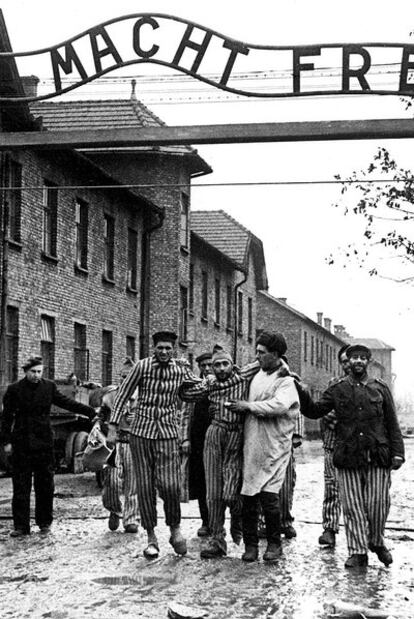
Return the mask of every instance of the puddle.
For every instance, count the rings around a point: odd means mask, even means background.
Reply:
[[[92,579],[92,582],[99,584],[110,586],[137,586],[141,587],[146,586],[152,586],[156,584],[158,589],[161,586],[167,586],[174,583],[176,580],[176,575],[172,574],[171,576],[149,575],[140,575],[136,577],[126,576],[105,576]]]

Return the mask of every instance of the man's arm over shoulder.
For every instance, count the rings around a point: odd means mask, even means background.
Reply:
[[[322,394],[321,398],[316,403],[312,398],[308,390],[303,387],[299,382],[295,383],[299,399],[301,412],[304,416],[313,419],[318,419],[326,415],[334,409],[335,393],[338,383],[335,383],[327,388]]]
[[[115,400],[114,400],[109,423],[118,425],[120,421],[125,408],[129,400],[133,395],[138,386],[145,364],[151,363],[151,358],[141,360],[136,363],[117,390]],[[138,400],[139,398],[139,391],[138,393]]]

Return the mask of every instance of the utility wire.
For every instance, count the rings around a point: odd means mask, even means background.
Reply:
[[[251,186],[296,186],[319,185],[331,185],[344,184],[348,185],[370,183],[411,183],[412,181],[404,178],[394,179],[346,179],[342,180],[336,179],[321,180],[271,181],[240,181],[209,183],[192,183],[190,188],[228,187]],[[146,184],[142,183],[141,184],[91,185],[59,185],[47,186],[47,190],[65,190],[88,189],[100,190],[115,189],[173,188],[188,187],[188,183],[150,183]],[[31,185],[29,186],[0,186],[0,191],[7,190],[23,191],[32,190],[44,190],[46,186],[42,185]]]

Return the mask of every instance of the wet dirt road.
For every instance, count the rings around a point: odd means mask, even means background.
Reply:
[[[326,604],[332,601],[346,602],[384,611],[396,619],[414,619],[414,579],[413,575],[414,525],[414,440],[407,440],[407,462],[399,472],[393,473],[392,506],[387,528],[387,543],[394,555],[394,563],[387,569],[371,554],[367,571],[344,570],[343,565],[347,555],[343,527],[335,551],[318,547],[322,494],[322,454],[318,441],[307,443],[297,452],[297,484],[294,505],[298,538],[284,542],[284,555],[277,565],[266,565],[262,561],[245,565],[240,559],[243,549],[230,542],[227,558],[207,561],[199,558],[200,542],[196,534],[199,523],[195,502],[183,506],[183,530],[190,543],[187,557],[177,557],[168,543],[168,531],[164,524],[161,503],[159,503],[159,522],[160,558],[151,563],[142,557],[145,538],[142,530],[137,534],[124,534],[122,528],[110,533],[93,474],[56,476],[55,521],[52,534],[43,538],[33,525],[32,536],[22,539],[9,539],[11,483],[9,478],[0,480],[0,618],[66,618],[111,619],[117,617],[167,618],[168,604],[174,601],[205,612],[210,619],[270,618],[285,619],[319,619],[333,616]]]

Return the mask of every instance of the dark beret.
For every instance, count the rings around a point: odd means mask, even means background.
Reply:
[[[24,371],[26,371],[36,366],[44,364],[43,363],[42,357],[38,356],[31,356],[33,357],[29,357],[22,367]]]
[[[167,331],[161,331],[154,333],[152,337],[154,345],[156,347],[157,343],[161,341],[175,343],[177,339],[177,335],[173,332]]]
[[[205,352],[196,357],[195,361],[199,364],[200,363],[203,361],[210,359],[211,361],[212,357],[212,353],[206,352]]]
[[[370,349],[366,346],[365,345],[356,343],[357,344],[350,345],[346,350],[346,352],[348,359],[351,358],[352,354],[356,352],[361,352],[363,353],[368,357],[366,358],[371,359],[372,353]]]

